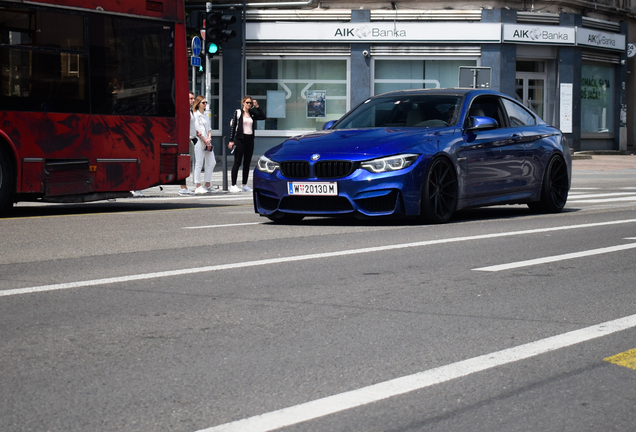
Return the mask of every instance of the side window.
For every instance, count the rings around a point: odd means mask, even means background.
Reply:
[[[511,128],[512,127],[518,127],[530,125],[536,125],[536,120],[534,116],[526,108],[519,104],[510,100],[506,99],[502,99],[504,105],[508,115]]]
[[[0,110],[89,113],[88,78],[88,59],[86,55],[84,35],[84,18],[80,15],[52,12],[45,10],[11,9],[0,6],[0,62],[2,69],[0,99]]]
[[[504,128],[506,124],[503,120],[501,106],[497,98],[491,97],[477,97],[472,103],[468,112],[468,116],[475,116],[490,117],[496,120],[499,126]]]
[[[89,17],[89,38],[91,81],[91,106],[93,114],[102,114],[171,117],[175,116],[174,90],[174,27],[160,21],[141,20],[132,18],[94,14]]]

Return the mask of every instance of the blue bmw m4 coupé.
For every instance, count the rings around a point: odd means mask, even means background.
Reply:
[[[296,222],[307,216],[352,216],[365,217],[414,216],[427,223],[445,223],[458,209],[505,204],[526,204],[534,211],[552,213],[561,211],[565,207],[571,180],[571,157],[567,142],[558,129],[547,124],[535,114],[509,96],[488,90],[456,89],[423,89],[386,93],[370,98],[338,120],[327,122],[323,130],[291,138],[266,152],[258,161],[254,174],[254,204],[256,212],[276,222]]]

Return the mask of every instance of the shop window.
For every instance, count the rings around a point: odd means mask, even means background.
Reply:
[[[216,130],[220,129],[220,124],[219,120],[220,116],[220,60],[216,59],[211,59],[210,64],[211,81],[210,84],[210,97],[207,99],[208,101],[207,109],[210,115],[211,129]]]
[[[433,88],[451,88],[459,86],[459,66],[476,66],[476,60],[374,60],[374,94],[379,94],[391,91],[410,89]]]
[[[590,65],[582,65],[581,98],[581,132],[584,134],[598,134],[609,133],[613,131],[614,119],[613,111],[614,99],[614,69],[612,66]]]
[[[339,119],[347,112],[347,60],[271,59],[247,59],[247,94],[257,101],[267,116],[267,120],[257,122],[257,130],[320,130],[326,121]]]
[[[545,73],[545,61],[516,61],[516,72],[528,72]]]

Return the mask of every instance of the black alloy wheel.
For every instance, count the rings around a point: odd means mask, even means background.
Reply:
[[[424,222],[437,224],[447,222],[456,210],[458,193],[457,190],[458,185],[456,172],[453,164],[446,157],[440,157],[432,161],[426,175],[426,179],[423,186],[420,216]]]
[[[534,211],[544,213],[558,213],[564,208],[567,200],[569,189],[569,184],[567,166],[564,159],[558,155],[551,158],[547,166],[544,176],[541,193],[540,201],[528,203],[529,208]]]

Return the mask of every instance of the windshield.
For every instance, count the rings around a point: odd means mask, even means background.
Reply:
[[[345,116],[333,129],[371,128],[398,127],[434,127],[447,126],[456,124],[459,110],[460,97],[447,95],[395,95],[370,99]]]

